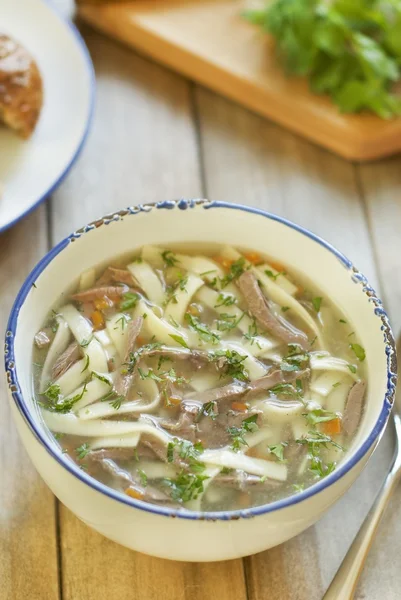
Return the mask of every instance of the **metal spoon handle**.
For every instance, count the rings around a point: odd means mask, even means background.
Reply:
[[[382,516],[387,506],[398,480],[399,470],[395,464],[385,479],[385,480],[372,506],[348,551],[322,600],[352,600],[361,573],[376,531]]]

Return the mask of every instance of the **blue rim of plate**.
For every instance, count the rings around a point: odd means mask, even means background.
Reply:
[[[219,521],[253,517],[273,512],[297,504],[322,491],[348,473],[379,440],[384,431],[394,400],[397,377],[396,351],[394,339],[387,315],[380,300],[366,278],[353,265],[351,261],[330,244],[312,232],[285,219],[257,208],[219,201],[210,201],[202,199],[182,199],[132,207],[106,216],[91,223],[67,237],[45,255],[34,268],[20,289],[10,314],[5,339],[5,367],[8,387],[18,409],[32,433],[54,459],[71,474],[90,487],[112,499],[132,507],[158,515],[195,520]],[[372,430],[358,450],[332,473],[303,491],[273,503],[236,511],[206,512],[164,508],[137,500],[106,486],[88,475],[75,464],[65,459],[62,453],[56,451],[50,443],[48,435],[37,427],[23,399],[16,372],[14,342],[17,326],[19,312],[34,283],[50,262],[71,243],[103,225],[108,225],[127,217],[157,209],[192,209],[197,206],[208,210],[216,208],[245,211],[276,221],[301,233],[325,248],[334,255],[349,272],[352,279],[356,284],[361,284],[361,290],[372,304],[375,315],[381,320],[387,366],[387,385],[380,414]]]
[[[74,23],[62,15],[58,9],[51,4],[50,0],[43,0],[43,2],[48,8],[71,32],[77,43],[86,66],[89,83],[89,107],[86,125],[82,137],[71,158],[64,170],[49,187],[45,193],[40,196],[27,210],[6,224],[0,227],[0,234],[13,226],[32,212],[53,193],[62,182],[73,166],[78,158],[83,148],[88,136],[94,113],[96,79],[93,64],[87,47],[82,37]]]

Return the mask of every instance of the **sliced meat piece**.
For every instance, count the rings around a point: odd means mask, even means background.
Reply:
[[[131,353],[134,351],[136,340],[139,334],[143,324],[143,317],[136,317],[129,322],[126,335],[127,337],[127,348],[124,357],[122,366],[117,373],[114,384],[115,392],[120,396],[127,397],[133,382],[136,374],[135,370],[129,373],[126,365],[129,361]]]
[[[142,356],[147,356],[151,357],[158,356],[162,356],[169,357],[173,359],[182,360],[188,360],[194,368],[198,369],[202,367],[206,362],[209,362],[209,358],[208,353],[198,350],[191,350],[184,348],[178,348],[172,347],[164,346],[160,348],[155,348],[146,352],[144,352]]]
[[[297,329],[287,321],[283,319],[278,320],[270,308],[267,300],[260,288],[256,277],[253,271],[246,271],[238,278],[237,283],[248,307],[250,313],[256,320],[260,327],[279,339],[288,344],[298,344],[305,349],[309,346],[308,339],[305,333]]]
[[[130,288],[126,285],[119,286],[103,286],[94,288],[74,294],[71,297],[72,300],[79,302],[89,302],[106,297],[110,298],[117,297],[121,297],[128,292],[129,292]]]
[[[35,344],[37,348],[42,349],[46,347],[50,344],[51,340],[51,330],[50,328],[46,328],[42,330],[41,330],[36,334],[34,338]]]
[[[171,503],[171,498],[161,491],[154,487],[148,485],[144,486],[137,482],[129,472],[119,467],[113,460],[107,458],[103,458],[99,460],[100,465],[124,488],[128,487],[134,490],[142,500],[149,502],[164,503]]]
[[[205,448],[209,448],[213,449],[223,447],[232,444],[232,437],[229,432],[229,428],[234,427],[240,429],[245,419],[255,414],[259,415],[257,416],[256,424],[259,428],[263,424],[261,411],[254,410],[250,410],[246,412],[238,412],[230,410],[226,410],[213,418],[209,416],[203,416],[197,424],[197,431],[196,436]]]
[[[234,382],[221,387],[215,388],[210,389],[203,392],[191,394],[190,398],[203,404],[211,402],[216,402],[230,398],[234,398],[243,394],[248,390],[246,383]]]
[[[163,462],[168,462],[167,457],[167,449],[165,445],[160,441],[153,437],[149,436],[142,435],[141,438],[140,443],[137,448],[138,450],[138,455],[141,457],[157,458]],[[178,452],[175,450],[173,453],[173,457],[172,464],[173,464],[183,469],[189,468],[188,467],[187,463],[179,457]]]
[[[365,390],[366,392],[366,382],[362,380],[355,383],[350,390],[347,400],[342,421],[342,429],[346,436],[350,436],[354,435],[360,422],[363,409]]]
[[[160,424],[166,430],[180,437],[195,443],[196,439],[196,419],[198,415],[199,408],[197,406],[193,407],[190,404],[184,403],[181,406],[181,412],[177,422],[162,421]]]
[[[58,358],[55,362],[52,368],[52,374],[51,372],[52,381],[56,380],[60,377],[76,362],[82,357],[82,350],[79,344],[74,340],[67,348]]]
[[[241,491],[247,491],[256,485],[266,487],[277,487],[283,484],[282,482],[271,479],[264,479],[256,475],[252,475],[240,470],[236,470],[231,473],[225,474],[220,474],[214,478],[213,483],[227,487],[232,487]]]
[[[134,286],[135,282],[131,274],[128,270],[124,269],[116,268],[109,266],[107,268],[96,282],[96,286],[102,286],[106,284],[115,283],[122,283],[130,287]]]
[[[247,402],[258,393],[269,390],[280,384],[291,383],[298,379],[303,379],[310,376],[310,370],[306,369],[301,371],[284,371],[277,369],[266,375],[249,383],[247,387],[247,393],[243,400]]]

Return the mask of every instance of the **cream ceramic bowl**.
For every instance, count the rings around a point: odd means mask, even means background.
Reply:
[[[64,240],[48,253],[30,274],[19,293],[11,313],[6,334],[5,361],[9,395],[13,413],[21,438],[36,468],[56,496],[84,522],[107,537],[134,550],[164,558],[189,561],[213,561],[236,558],[268,549],[298,534],[316,521],[349,487],[361,472],[383,433],[394,399],[396,368],[394,340],[382,305],[365,279],[340,252],[313,234],[280,218],[257,209],[219,202],[181,200],[130,208],[90,224]],[[138,248],[144,244],[163,244],[188,241],[217,242],[238,245],[264,253],[316,281],[323,295],[332,299],[352,322],[366,351],[369,383],[366,408],[357,437],[344,462],[329,476],[302,492],[271,504],[235,512],[201,513],[174,510],[143,503],[111,489],[93,479],[64,456],[44,425],[32,398],[32,340],[51,307],[71,284],[76,282],[81,271],[115,256]]]

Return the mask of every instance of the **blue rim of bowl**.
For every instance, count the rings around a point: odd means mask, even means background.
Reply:
[[[72,168],[79,156],[87,139],[94,113],[95,97],[95,74],[93,64],[87,47],[81,35],[73,22],[63,16],[58,9],[50,3],[50,0],[42,0],[48,9],[70,30],[77,43],[86,66],[89,83],[89,104],[86,125],[81,139],[72,155],[69,162],[63,171],[50,186],[45,193],[40,196],[26,211],[22,213],[12,220],[0,227],[0,233],[6,231],[32,212],[53,193],[62,182]]]
[[[33,434],[55,460],[71,474],[95,490],[126,505],[158,515],[208,521],[229,520],[259,516],[297,504],[320,492],[334,483],[354,467],[380,438],[387,422],[394,400],[397,372],[395,343],[387,315],[379,299],[365,277],[353,266],[352,262],[330,244],[310,231],[283,218],[257,208],[219,201],[210,201],[202,199],[180,199],[132,207],[106,216],[87,225],[63,240],[43,257],[34,268],[20,289],[11,311],[7,327],[5,342],[5,367],[8,387],[19,411]],[[190,209],[197,206],[206,209],[218,208],[245,211],[276,221],[301,233],[322,246],[334,255],[349,272],[354,282],[361,284],[361,290],[373,305],[375,314],[381,320],[387,364],[387,385],[382,408],[374,427],[360,448],[331,474],[300,493],[269,504],[236,511],[204,512],[164,508],[137,500],[106,486],[88,475],[74,463],[66,460],[61,452],[56,452],[50,441],[49,435],[39,429],[35,423],[21,393],[16,370],[14,342],[19,312],[35,281],[54,258],[71,243],[90,231],[132,215],[159,209]]]

